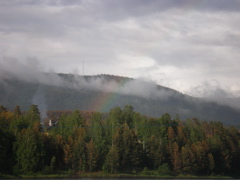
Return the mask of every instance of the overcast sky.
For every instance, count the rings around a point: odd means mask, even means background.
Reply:
[[[84,63],[84,75],[109,74],[148,79],[162,85],[196,96],[220,96],[225,95],[240,96],[240,0],[235,0],[38,0],[0,0],[0,65],[5,65],[10,72],[13,67],[5,64],[14,58],[18,63],[29,64],[33,67],[39,66],[41,70],[46,71],[83,74],[83,61]]]

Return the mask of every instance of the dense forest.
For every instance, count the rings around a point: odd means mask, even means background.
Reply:
[[[66,172],[97,172],[101,171],[105,173],[129,173],[134,174],[139,173],[156,172],[160,175],[176,175],[181,174],[204,175],[239,175],[240,163],[240,133],[235,127],[225,127],[221,122],[211,122],[201,121],[195,118],[194,119],[180,120],[178,115],[173,118],[168,114],[164,114],[158,118],[153,118],[142,115],[134,111],[133,106],[127,105],[123,108],[118,107],[111,109],[108,113],[73,111],[57,111],[48,113],[48,118],[43,122],[37,105],[31,105],[27,111],[22,112],[18,105],[12,112],[0,105],[0,173],[5,174],[32,174],[36,173],[47,174],[54,174]],[[50,125],[48,123],[51,117]]]

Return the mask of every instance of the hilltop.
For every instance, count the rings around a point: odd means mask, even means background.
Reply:
[[[37,104],[43,116],[48,110],[71,110],[78,109],[86,111],[93,111],[106,112],[113,108],[118,106],[122,108],[127,104],[133,106],[135,111],[151,117],[158,117],[165,113],[168,113],[173,116],[179,115],[181,119],[193,118],[194,117],[204,120],[211,121],[211,120],[224,122],[224,124],[239,125],[240,111],[231,107],[206,100],[189,96],[172,89],[150,82],[124,77],[109,75],[85,76],[81,76],[70,74],[41,74],[40,76],[36,76],[28,79],[22,79],[17,77],[11,78],[7,78],[1,81],[0,92],[0,103],[10,109],[14,109],[15,105],[19,105],[23,110],[27,110],[31,104]]]

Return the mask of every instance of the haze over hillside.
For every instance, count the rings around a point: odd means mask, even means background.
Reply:
[[[239,117],[238,112],[240,108],[240,80],[239,61],[240,57],[239,48],[240,5],[239,1],[218,0],[209,1],[187,0],[146,0],[107,0],[101,1],[83,0],[79,1],[57,0],[46,0],[42,1],[30,0],[24,1],[13,0],[9,1],[0,1],[0,75],[1,87],[0,102],[10,108],[16,104],[21,105],[23,110],[33,103],[39,104],[42,112],[51,109],[76,109],[105,111],[114,106],[122,106],[126,104],[132,104],[136,111],[152,116],[158,116],[163,113],[180,114],[181,118],[186,118],[195,116],[202,119],[237,122]],[[134,79],[105,76],[93,76],[102,73],[130,77]],[[138,78],[150,79],[154,82],[143,81]],[[78,75],[59,75],[53,72]],[[82,79],[79,75],[91,75]],[[226,104],[232,106],[227,108]],[[116,83],[115,79],[119,79]]]
[[[69,74],[43,73],[31,73],[29,74],[25,73],[25,76],[17,76],[13,74],[8,74],[4,76],[1,76],[0,99],[0,104],[12,109],[18,104],[24,110],[28,109],[31,104],[37,104],[43,117],[45,117],[48,110],[71,110],[78,109],[82,110],[106,112],[115,107],[118,106],[122,107],[128,104],[133,106],[136,111],[149,116],[158,117],[165,113],[169,113],[174,117],[177,113],[183,119],[196,117],[203,120],[216,120],[224,122],[226,124],[238,125],[239,123],[240,112],[237,110],[228,106],[185,95],[174,90],[155,84],[155,83],[142,80],[110,75],[84,76]]]

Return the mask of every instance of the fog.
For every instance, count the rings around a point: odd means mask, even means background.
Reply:
[[[67,79],[56,73],[50,71],[46,72],[42,72],[40,63],[36,60],[33,62],[24,64],[13,58],[5,58],[5,61],[0,62],[0,80],[2,84],[6,83],[6,80],[15,79],[31,83],[37,83],[47,85],[62,87],[77,89],[83,89],[90,90],[103,91],[111,93],[117,93],[127,95],[132,95],[141,97],[146,98],[166,98],[175,94],[173,91],[168,91],[163,88],[159,89],[156,87],[158,87],[154,82],[148,81],[141,79],[133,79],[126,81],[118,82],[112,79],[110,80],[105,78],[105,76],[95,76],[92,78],[85,78],[77,74],[73,74],[71,77],[71,81]],[[44,97],[43,93],[40,89],[36,94],[36,97],[33,98],[35,104],[37,99],[44,99],[39,97],[40,95]]]
[[[37,59],[29,59],[24,63],[19,61],[15,58],[3,58],[0,62],[0,81],[3,86],[7,88],[7,80],[14,79],[31,83],[37,83],[45,85],[68,88],[73,89],[80,90],[85,89],[83,90],[105,91],[103,92],[116,93],[126,95],[131,95],[143,98],[158,99],[162,99],[166,100],[168,97],[172,97],[178,93],[176,91],[165,88],[161,88],[153,81],[148,81],[145,79],[129,79],[118,82],[112,79],[110,80],[104,76],[99,75],[88,78],[81,76],[77,73],[69,75],[70,80],[50,70],[47,70],[43,68]],[[213,101],[217,102],[221,104],[226,104],[236,108],[240,109],[240,100],[234,97],[234,95],[225,90],[221,87],[220,83],[216,81],[210,82],[205,82],[198,86],[194,87],[188,91],[188,94],[191,95],[202,98],[209,101]],[[47,110],[47,106],[44,98],[44,92],[39,88],[32,99],[32,103],[38,105],[42,113],[45,114]],[[73,69],[73,73],[75,72]]]
[[[213,101],[218,103],[219,104],[224,105],[228,105],[234,108],[239,109],[240,109],[240,99],[239,92],[232,92],[232,90],[227,87],[223,87],[219,81],[215,80],[210,80],[212,81],[205,81],[201,83],[197,86],[190,88],[191,89],[187,91],[187,95],[188,94],[192,96],[199,97],[207,101]]]
[[[7,80],[14,79],[21,80],[27,82],[32,82],[44,84],[49,85],[60,86],[64,86],[64,81],[56,74],[51,72],[50,70],[47,74],[47,72],[44,73],[40,64],[38,60],[34,59],[28,59],[25,63],[21,62],[14,58],[4,58],[0,60],[0,82],[3,83]]]

